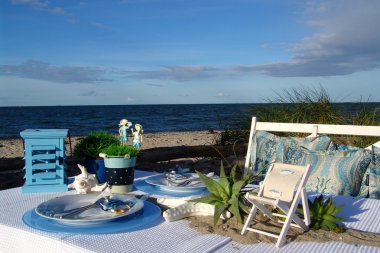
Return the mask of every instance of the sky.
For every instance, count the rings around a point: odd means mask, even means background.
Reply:
[[[240,103],[262,103],[274,98],[285,90],[304,88],[318,89],[324,87],[334,102],[380,101],[380,0],[336,0],[332,1],[266,0],[61,0],[0,0],[0,106],[159,104]]]

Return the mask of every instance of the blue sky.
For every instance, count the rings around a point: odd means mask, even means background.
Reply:
[[[329,93],[332,99],[337,102],[367,100],[380,101],[380,14],[380,1],[374,0],[359,1],[353,0],[315,1],[279,0],[89,0],[0,0],[0,106],[55,105],[136,104],[217,103],[252,103],[263,102],[285,89],[323,86]]]

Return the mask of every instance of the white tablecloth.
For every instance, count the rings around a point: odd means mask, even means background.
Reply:
[[[260,243],[258,244],[244,245],[232,242],[230,238],[212,234],[204,235],[190,228],[187,221],[165,222],[162,218],[150,227],[139,230],[124,233],[95,235],[43,232],[26,226],[22,220],[23,214],[40,203],[64,194],[73,194],[73,192],[63,193],[35,193],[21,194],[21,188],[0,191],[0,253],[29,252],[63,252],[67,253],[72,252],[319,252],[380,252],[380,248],[350,245],[339,242],[321,243],[304,242],[300,243],[289,243],[278,251],[273,244]],[[380,233],[380,200],[357,199],[339,196],[334,199],[339,203],[345,203],[346,207],[341,215],[349,219],[344,224],[350,228]],[[142,179],[153,173],[136,171],[136,178]]]

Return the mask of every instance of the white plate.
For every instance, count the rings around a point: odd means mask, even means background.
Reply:
[[[198,191],[206,188],[206,187],[202,181],[196,182],[194,182],[194,184],[182,186],[175,186],[170,184],[164,174],[160,174],[162,175],[158,175],[152,176],[146,179],[145,182],[151,185],[153,185],[159,187],[159,189],[168,191],[181,192],[189,192]],[[185,174],[192,178],[198,178],[198,175],[195,173],[188,173],[190,174]]]
[[[93,203],[100,197],[99,194],[78,194],[76,195],[67,195],[55,198],[42,203],[35,208],[35,212],[39,215],[45,218],[50,219],[69,224],[81,225],[82,224],[84,225],[101,223],[106,222],[129,215],[135,213],[143,208],[144,202],[141,200],[129,195],[113,194],[111,199],[116,199],[127,202],[128,201],[133,201],[134,203],[131,209],[121,214],[116,214],[110,211],[105,211],[98,207],[92,208],[82,212],[82,213],[65,218],[53,217],[47,215],[52,212],[54,213],[58,213],[87,205]]]

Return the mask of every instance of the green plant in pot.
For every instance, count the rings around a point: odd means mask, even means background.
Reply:
[[[129,146],[123,145],[117,144],[119,145],[112,145],[102,150],[99,156],[104,158],[104,160],[106,171],[106,181],[110,186],[111,192],[116,193],[127,193],[131,191],[133,185],[134,175],[134,168],[136,164],[136,160],[139,150],[136,148]]]
[[[105,170],[104,161],[99,156],[99,154],[102,150],[111,145],[117,145],[119,142],[117,138],[113,135],[105,131],[98,131],[94,132],[91,132],[86,136],[79,141],[74,148],[73,155],[77,158],[85,158],[85,166],[88,172],[96,175],[99,183],[103,183],[106,181],[105,174]]]

